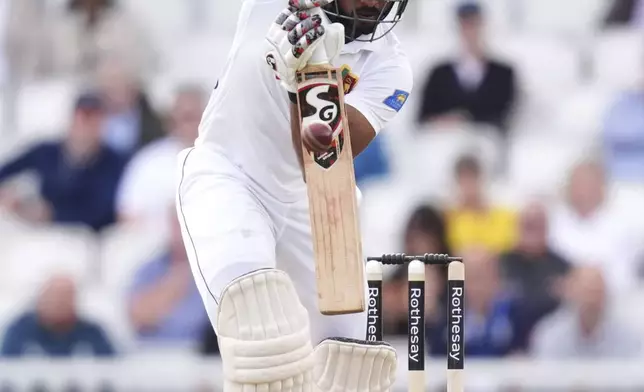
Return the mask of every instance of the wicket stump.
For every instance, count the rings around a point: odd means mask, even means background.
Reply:
[[[425,390],[425,346],[425,286],[426,276],[425,265],[448,265],[448,280],[447,284],[448,296],[447,313],[448,330],[447,353],[447,371],[446,376],[448,392],[463,392],[464,350],[464,293],[465,271],[462,258],[439,254],[426,254],[418,256],[408,256],[404,254],[389,254],[378,257],[368,257],[366,269],[369,293],[368,304],[368,322],[366,334],[366,341],[383,341],[383,308],[382,295],[383,265],[407,265],[408,275],[408,332],[407,336],[408,356],[408,392],[421,392]]]

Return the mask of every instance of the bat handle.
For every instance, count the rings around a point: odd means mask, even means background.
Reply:
[[[328,65],[329,61],[323,41],[317,47],[313,53],[307,65]],[[330,23],[324,12],[318,7],[313,10],[312,15],[318,15],[322,20],[322,25],[324,26]],[[324,35],[321,39],[325,39]]]

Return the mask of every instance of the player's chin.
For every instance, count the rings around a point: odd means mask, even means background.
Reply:
[[[377,20],[372,21],[364,20],[363,21],[357,22],[356,23],[356,37],[373,34],[374,31],[378,23]]]

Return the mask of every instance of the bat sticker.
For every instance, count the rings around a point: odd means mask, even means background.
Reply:
[[[331,146],[328,151],[321,153],[312,153],[314,161],[321,167],[325,169],[329,169],[336,162],[339,157],[344,145],[344,137],[338,87],[336,84],[322,82],[313,80],[299,88],[299,95],[300,108],[303,124],[314,122],[323,122],[328,124],[334,133],[334,138]]]

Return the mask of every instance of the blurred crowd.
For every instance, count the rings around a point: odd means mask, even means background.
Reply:
[[[48,227],[79,227],[97,238],[117,227],[137,227],[163,238],[156,252],[143,254],[123,278],[126,325],[134,332],[137,350],[158,347],[181,347],[206,355],[218,355],[217,341],[195,286],[180,235],[173,203],[177,152],[193,143],[211,86],[195,83],[176,84],[170,107],[161,109],[151,101],[143,76],[159,67],[159,51],[137,20],[116,0],[71,0],[50,9],[37,0],[5,0],[0,7],[0,35],[4,43],[1,79],[7,91],[37,80],[73,77],[81,80],[67,126],[58,137],[34,140],[1,156],[0,175],[0,241],[10,241],[9,230],[41,230]],[[464,257],[466,266],[466,355],[480,357],[526,356],[536,358],[644,358],[644,323],[634,324],[628,317],[642,309],[622,310],[620,299],[644,288],[644,236],[625,223],[631,211],[615,204],[610,189],[616,180],[644,186],[644,83],[637,88],[615,93],[602,121],[599,153],[577,161],[563,176],[567,179],[558,197],[529,196],[520,206],[508,206],[489,196],[492,180],[508,168],[488,171],[483,158],[475,153],[459,154],[446,173],[455,186],[446,201],[423,200],[406,217],[398,248],[386,252],[447,253]],[[511,138],[523,100],[521,81],[513,64],[490,53],[485,36],[487,10],[476,1],[458,2],[451,13],[459,39],[456,55],[427,66],[416,78],[415,99],[419,104],[405,108],[417,132],[449,132],[449,128],[469,125],[490,127],[502,141]],[[119,343],[102,324],[77,310],[82,286],[75,277],[55,269],[34,291],[34,300],[1,325],[0,355],[10,357],[37,355],[68,357],[77,355],[124,356]],[[446,270],[429,266],[426,306],[428,349],[431,355],[445,355],[447,333],[444,307]],[[406,271],[401,267],[389,274],[385,284],[385,329],[390,338],[407,334]],[[385,136],[379,137],[356,161],[356,176],[360,186],[395,177],[392,152]],[[598,30],[617,28],[636,31],[644,26],[644,0],[613,0]],[[26,173],[37,178],[34,191],[26,193],[15,180]],[[420,173],[437,169],[422,167]]]
[[[616,182],[644,186],[643,169],[644,113],[639,102],[644,92],[644,84],[633,89],[616,93],[601,125],[601,141],[596,153],[583,154],[565,170],[564,182],[556,194],[534,192],[513,206],[491,197],[490,187],[493,179],[502,175],[506,169],[486,168],[482,156],[466,152],[456,157],[450,169],[452,187],[447,197],[435,197],[412,208],[402,232],[402,251],[408,254],[447,253],[464,257],[466,268],[466,354],[471,357],[497,358],[515,356],[543,359],[606,359],[644,357],[644,325],[637,316],[642,310],[622,304],[623,300],[644,287],[644,235],[630,224],[628,215],[641,211],[642,193],[635,205],[624,206],[612,193],[612,184]],[[416,88],[418,132],[448,132],[465,124],[478,124],[493,130],[503,146],[512,135],[522,101],[522,89],[513,64],[498,58],[489,50],[485,35],[486,12],[477,2],[466,2],[455,8],[454,16],[460,36],[460,45],[455,54],[432,65],[420,88]],[[446,269],[427,266],[429,280],[426,304],[429,353],[443,357],[447,351]],[[405,267],[398,267],[385,285],[386,332],[403,337],[407,333],[407,279]],[[644,1],[614,1],[601,28],[639,28]],[[547,156],[551,151],[545,150],[540,153]]]
[[[413,211],[404,231],[404,252],[408,254],[445,253],[462,256],[466,265],[466,353],[472,357],[499,357],[521,355],[542,359],[627,358],[643,355],[643,330],[623,313],[617,312],[614,301],[631,287],[642,284],[638,271],[639,258],[634,258],[642,244],[629,244],[630,233],[624,231],[607,209],[603,169],[594,162],[584,162],[575,167],[568,183],[565,198],[555,209],[538,199],[530,200],[519,210],[508,209],[486,200],[480,166],[474,157],[466,156],[457,162],[454,173],[458,188],[453,205],[442,208],[434,204],[423,204]],[[426,306],[430,352],[434,355],[445,355],[447,347],[446,268],[427,266],[428,286]],[[385,286],[386,331],[393,335],[407,335],[407,276],[405,267],[399,267]],[[612,252],[632,255],[626,258],[614,257]]]

